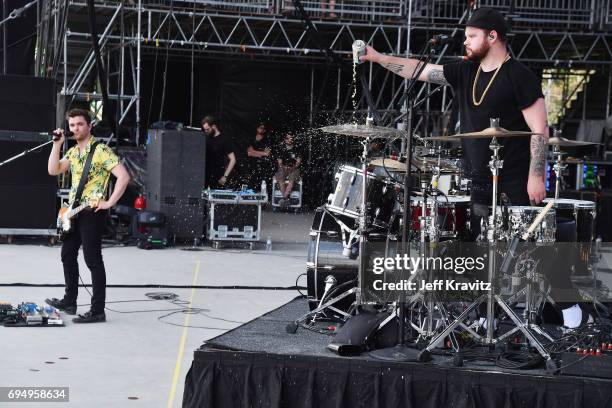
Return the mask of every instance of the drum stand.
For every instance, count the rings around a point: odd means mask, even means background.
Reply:
[[[430,344],[419,353],[418,360],[422,362],[431,360],[431,351],[436,347],[459,326],[466,327],[464,322],[472,312],[482,303],[486,301],[487,308],[486,321],[486,336],[482,337],[471,330],[468,331],[474,339],[485,345],[492,346],[511,335],[507,333],[497,338],[494,337],[494,323],[495,315],[494,310],[495,304],[499,305],[516,325],[514,332],[520,330],[546,361],[547,369],[552,370],[557,370],[556,364],[534,333],[534,325],[522,320],[502,298],[491,289],[487,293],[480,296],[469,306],[443,331],[430,340]],[[488,266],[488,280],[494,287],[497,252],[497,203],[499,171],[503,166],[503,161],[499,157],[499,151],[502,147],[494,136],[488,146],[492,152],[489,167],[492,173],[492,214],[489,218],[489,222],[487,226],[488,254],[489,261]],[[499,127],[499,119],[491,119],[491,127]]]
[[[434,189],[431,189],[426,181],[422,182],[421,187],[423,200],[421,203],[420,232],[420,246],[421,256],[424,260],[428,257],[429,249],[439,241],[440,231],[438,227],[438,203],[437,196],[427,192],[433,192],[436,187],[436,175],[439,175],[439,167],[434,167],[431,185]],[[434,323],[435,319],[434,312],[436,309],[440,314],[440,319],[447,324],[451,324],[445,307],[442,302],[434,300],[434,296],[431,291],[427,291],[424,296],[423,303],[427,312],[427,314],[420,327],[411,321],[411,325],[419,334],[417,340],[430,338],[435,334],[434,329]],[[426,269],[423,271],[430,283],[433,279],[433,271]],[[428,197],[432,197],[432,206],[428,209]],[[451,334],[454,344],[457,344],[453,334]],[[430,215],[426,215],[428,210]]]
[[[555,186],[555,199],[558,199],[560,194],[562,179],[562,171],[567,167],[563,160],[563,156],[565,153],[560,151],[560,145],[554,145],[553,148],[552,154],[554,157],[554,163],[553,168],[555,172],[556,177]]]

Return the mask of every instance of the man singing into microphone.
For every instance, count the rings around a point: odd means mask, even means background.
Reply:
[[[539,132],[545,136],[498,139],[503,146],[500,152],[505,164],[500,171],[499,190],[507,195],[513,205],[529,205],[530,201],[537,204],[545,198],[545,173],[548,133],[546,108],[539,78],[521,63],[510,57],[506,46],[507,24],[501,13],[489,8],[476,9],[466,24],[464,44],[468,60],[444,65],[427,64],[418,79],[423,81],[451,86],[460,108],[460,124],[462,133],[480,131],[490,126],[490,118],[499,118],[501,127],[511,130]],[[472,203],[477,214],[483,216],[482,209],[491,203],[491,174],[488,165],[491,154],[489,147],[490,139],[462,139],[463,149],[472,180]],[[360,58],[364,61],[372,61],[405,78],[411,78],[418,65],[418,60],[383,55],[368,46],[366,55]]]
[[[60,159],[61,147],[64,141],[64,131],[58,128],[55,133],[59,137],[54,141],[48,162],[48,174],[55,176],[71,171],[71,188],[69,198],[70,205],[73,209],[77,191],[86,162],[92,148],[95,149],[91,161],[89,172],[80,199],[81,204],[96,202],[95,207],[82,210],[73,221],[73,230],[63,242],[61,252],[65,281],[65,294],[63,299],[46,299],[47,303],[68,314],[76,315],[79,274],[77,258],[79,249],[82,244],[85,262],[91,273],[92,287],[91,310],[73,319],[73,323],[91,323],[106,321],[105,309],[106,273],[101,251],[102,236],[105,228],[107,210],[117,203],[124,192],[130,179],[128,172],[111,149],[103,144],[98,144],[91,134],[91,117],[87,111],[80,109],[73,109],[67,113],[69,128],[77,144],[67,151],[64,157]],[[109,199],[105,200],[109,180],[111,173],[117,178],[114,190]]]

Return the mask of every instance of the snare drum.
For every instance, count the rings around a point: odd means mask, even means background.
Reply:
[[[507,207],[498,207],[496,222],[500,232],[500,239],[509,241],[516,236],[521,236],[526,232],[543,209],[542,207],[532,206],[511,206]],[[551,209],[547,213],[544,218],[531,235],[537,243],[550,244],[555,242],[556,224],[555,210]],[[508,224],[506,229],[505,227],[504,212],[507,208],[508,214]]]
[[[470,224],[470,197],[460,196],[439,196],[435,197],[428,197],[426,215],[430,216],[434,205],[437,204],[437,228],[440,233],[440,238],[459,238],[468,232]],[[411,199],[411,208],[412,230],[419,232],[421,231],[422,206],[424,200],[422,196],[413,196]]]
[[[362,203],[363,179],[363,173],[361,169],[349,166],[341,166],[336,176],[337,183],[334,193],[329,195],[327,208],[332,212],[357,219],[359,217]],[[367,215],[373,225],[383,228],[387,228],[392,218],[393,213],[399,208],[397,201],[397,195],[394,184],[390,182],[385,178],[368,171],[368,178],[366,194],[366,202],[368,209]]]

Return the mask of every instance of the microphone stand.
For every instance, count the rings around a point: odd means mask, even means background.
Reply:
[[[45,146],[54,142],[53,139],[50,140],[44,143],[34,147],[26,150],[4,161],[0,162],[0,167],[1,167],[17,159],[35,151]]]
[[[413,133],[412,127],[414,106],[414,100],[410,95],[421,73],[433,57],[435,50],[431,43],[426,43],[425,50],[429,47],[429,52],[421,54],[424,55],[419,58],[416,69],[408,84],[403,98],[401,99],[408,101],[407,122],[405,137],[405,143],[407,154],[404,183],[402,237],[402,241],[401,252],[410,258],[409,228],[411,228],[411,218],[410,199],[412,190],[411,169],[411,164],[414,147],[412,143]],[[407,347],[405,343],[405,308],[406,304],[405,293],[402,291],[398,305],[399,310],[398,317],[398,336],[396,345],[392,347],[371,351],[370,355],[375,358],[387,361],[418,361],[419,350]]]

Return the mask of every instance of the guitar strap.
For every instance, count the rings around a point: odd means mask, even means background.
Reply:
[[[89,172],[91,167],[91,163],[96,149],[99,142],[95,142],[92,146],[85,162],[82,175],[75,195],[75,199],[72,208],[75,208],[80,205],[80,202],[83,191],[88,178]]]

